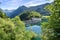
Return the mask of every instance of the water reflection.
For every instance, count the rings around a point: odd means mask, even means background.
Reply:
[[[26,30],[30,30],[36,33],[37,34],[41,34],[42,33],[41,30],[41,26],[37,25],[33,25],[33,26],[26,27]]]

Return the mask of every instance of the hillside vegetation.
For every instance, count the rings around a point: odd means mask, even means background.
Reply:
[[[32,18],[41,18],[43,16],[39,13],[34,11],[28,11],[21,13],[20,17],[19,15],[20,19],[24,21],[24,20],[28,20]]]
[[[0,10],[0,40],[30,40],[34,37],[36,37],[36,34],[31,31],[29,31],[25,30],[25,24],[21,21],[19,17],[17,15],[15,18],[11,19],[6,16],[4,12]]]

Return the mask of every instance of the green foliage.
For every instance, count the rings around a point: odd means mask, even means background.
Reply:
[[[12,19],[12,21],[14,21],[15,24],[15,26],[19,27],[17,29],[14,30],[19,31],[16,33],[17,37],[16,37],[17,38],[16,40],[20,39],[19,40],[31,40],[32,37],[35,37],[37,35],[33,32],[32,31],[27,31],[27,30],[25,30],[25,26],[24,23],[21,21],[17,15],[15,18]],[[20,34],[18,35],[18,34]],[[19,33],[20,32],[20,33]]]
[[[28,17],[37,17],[37,18],[41,17],[41,14],[37,13],[39,12],[32,11]]]
[[[6,15],[2,10],[1,8],[0,10],[0,17],[2,18],[6,18],[7,16]]]
[[[51,17],[49,16],[42,16],[42,18],[50,19],[49,18]]]
[[[42,25],[43,23],[42,27],[43,31],[42,29],[43,32],[41,36],[42,36],[42,40],[54,40],[55,38],[55,34],[53,28],[48,27],[50,26],[48,22],[43,22]]]
[[[26,40],[31,40],[32,38],[38,36],[32,31],[25,31],[25,36]]]
[[[53,4],[50,6],[49,5],[46,7],[51,13],[50,18],[49,16],[48,22],[44,23],[43,23],[42,27],[43,31],[43,40],[58,40],[58,38],[60,40],[59,38],[60,38],[59,36],[60,36],[59,34],[58,36],[59,32],[60,33],[59,29],[60,31],[60,7],[59,9],[60,5],[59,7],[60,3],[60,0],[55,0]]]
[[[9,18],[7,21],[6,19],[0,18],[0,40],[31,40],[32,37],[36,35],[33,33],[33,32],[25,30],[25,26],[23,22],[17,19],[19,18],[17,17],[13,19],[12,18],[12,22]]]
[[[32,12],[28,11],[25,12],[24,12],[20,15],[20,19],[23,20],[28,20],[32,18],[33,17],[37,17],[37,18],[41,17],[41,14],[37,12],[33,11]]]
[[[16,18],[11,19],[12,21],[13,23],[14,21],[15,26],[20,27],[20,29],[25,29],[25,24],[22,22],[18,16],[14,17]]]
[[[19,17],[17,15],[15,18],[11,19],[6,16],[1,10],[0,13],[0,40],[31,40],[31,39],[35,34],[33,32],[29,31],[28,32],[25,28],[25,24],[21,21]]]
[[[0,40],[10,40],[14,39],[13,30],[15,29],[15,25],[13,24],[14,23],[9,20],[7,20],[0,18]],[[12,37],[12,35],[13,35],[13,36]]]

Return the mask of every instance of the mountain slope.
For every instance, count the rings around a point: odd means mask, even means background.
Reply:
[[[18,15],[25,11],[29,10],[30,11],[35,11],[41,13],[43,15],[50,15],[48,10],[47,12],[44,8],[46,6],[51,4],[47,3],[46,4],[35,6],[27,8],[28,7],[22,6],[20,7],[14,11],[9,14],[12,14],[8,17],[13,18]]]
[[[6,14],[8,16],[12,15],[10,13],[14,11],[15,10],[3,10]]]
[[[45,4],[32,7],[29,8],[29,10],[33,10],[42,14],[43,15],[49,15],[49,11],[48,11],[44,9],[45,7],[46,6],[51,4],[47,3]]]
[[[26,8],[28,7],[22,6],[20,7],[14,11],[13,11],[9,17],[12,18],[18,15],[24,11],[28,9]]]

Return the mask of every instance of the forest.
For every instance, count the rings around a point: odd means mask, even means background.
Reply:
[[[51,4],[44,7],[45,10],[49,11],[50,15],[43,15],[41,13],[34,11],[33,10],[31,11],[30,10],[25,11],[20,14],[14,17],[14,18],[11,18],[9,16],[6,15],[6,13],[0,8],[0,40],[60,40],[60,0],[54,0],[54,2]],[[32,31],[32,25],[37,25],[38,24],[41,27],[41,30],[42,32],[38,34],[38,33],[35,32],[33,31]],[[26,26],[29,26],[30,27],[30,30],[26,30]],[[36,30],[38,30],[37,28]],[[12,16],[14,16],[12,15]],[[42,19],[40,20],[40,19]],[[32,23],[31,22],[32,22]],[[39,23],[39,24],[38,23]],[[31,26],[31,27],[30,26]]]

